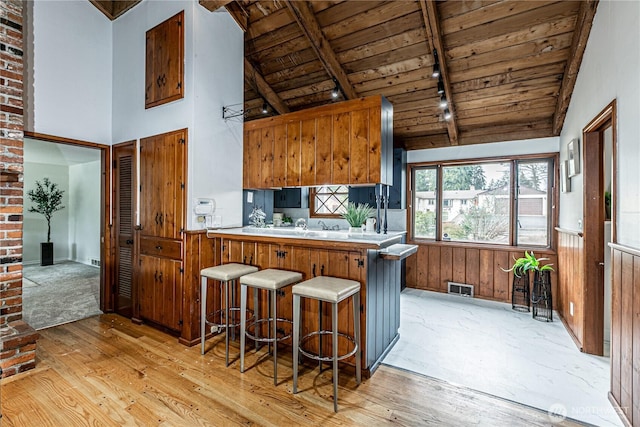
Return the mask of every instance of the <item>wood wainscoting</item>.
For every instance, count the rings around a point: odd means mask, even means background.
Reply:
[[[582,233],[580,232],[556,228],[558,235],[558,261],[559,279],[557,297],[555,301],[558,312],[563,322],[580,350],[583,352],[585,315],[584,304],[584,245]],[[573,304],[573,315],[571,310]]]
[[[640,250],[631,248],[616,244],[610,244],[612,251],[612,316],[610,349],[611,359],[611,386],[610,399],[614,405],[619,408],[619,412],[629,426],[640,426]]]
[[[474,297],[502,302],[511,302],[512,273],[504,271],[510,268],[514,258],[523,257],[524,250],[515,250],[511,248],[486,247],[480,248],[468,244],[411,242],[419,245],[418,251],[415,256],[407,257],[406,270],[406,283],[407,287],[447,293],[449,281],[466,284],[474,285]],[[557,258],[556,253],[548,249],[534,249],[536,256],[549,258],[548,262],[557,267]],[[553,305],[557,310],[557,271],[552,271],[552,287]]]

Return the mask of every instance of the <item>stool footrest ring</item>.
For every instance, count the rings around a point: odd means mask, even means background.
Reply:
[[[257,342],[270,343],[276,342],[280,342],[288,339],[291,337],[291,333],[276,337],[257,337],[255,334],[255,330],[256,326],[267,323],[269,327],[274,318],[263,318],[254,321],[250,323],[247,323],[245,335],[249,338]],[[275,318],[276,322],[292,325],[292,321],[288,319],[280,318]]]
[[[224,308],[219,310],[216,310],[208,314],[205,319],[205,324],[208,326],[215,326],[219,329],[224,329],[228,325],[224,322],[225,312]],[[229,307],[229,315],[230,319],[235,319],[234,313],[240,313],[240,307]],[[234,322],[228,324],[229,328],[234,328],[240,326],[240,321],[238,318],[238,321],[232,320]],[[252,309],[247,309],[247,311],[250,315],[247,319],[248,322],[254,319],[254,313]],[[219,322],[216,320],[219,318]]]
[[[332,336],[333,332],[329,330],[324,330],[320,331],[314,331],[300,338],[299,347],[299,352],[310,359],[325,362],[332,362],[333,358],[332,355],[326,356],[321,356],[317,353],[314,353],[303,349],[303,344],[315,337],[323,335],[328,336]],[[358,346],[354,338],[346,334],[338,332],[337,335],[347,340],[352,343],[353,349],[347,353],[338,356],[337,359],[339,361],[355,355],[357,351]]]

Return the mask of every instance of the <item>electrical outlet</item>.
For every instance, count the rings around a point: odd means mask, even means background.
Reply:
[[[247,192],[247,203],[253,203],[253,192]]]
[[[582,230],[582,220],[578,220],[577,225],[578,223],[578,228],[581,232]]]
[[[569,311],[571,316],[575,315],[574,314],[574,306],[573,302],[570,302]]]

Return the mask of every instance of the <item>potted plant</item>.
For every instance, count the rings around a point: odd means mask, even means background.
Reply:
[[[41,266],[53,265],[53,242],[51,242],[51,220],[53,213],[64,208],[62,205],[62,198],[64,191],[59,189],[57,184],[51,182],[46,176],[42,182],[36,180],[35,189],[28,190],[27,194],[33,205],[29,208],[29,212],[35,212],[43,215],[47,221],[47,241],[41,243]]]
[[[530,302],[533,306],[533,317],[537,319],[552,320],[552,302],[550,272],[553,271],[552,264],[542,264],[549,258],[537,258],[532,250],[530,254],[525,250],[525,256],[520,258],[514,258],[514,262],[510,269],[503,271],[513,271],[514,275],[512,291],[512,309],[519,311],[529,311]],[[534,284],[533,291],[530,296],[529,276],[532,270],[534,273]]]
[[[346,220],[349,224],[350,228],[350,232],[358,231],[362,232],[362,226],[369,217],[373,215],[374,210],[367,203],[363,204],[355,204],[349,201],[345,212],[341,214],[342,218]]]

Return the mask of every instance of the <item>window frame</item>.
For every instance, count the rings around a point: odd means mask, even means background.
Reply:
[[[316,207],[315,203],[316,199],[317,188],[322,187],[345,187],[347,190],[347,203],[349,202],[348,195],[348,191],[349,187],[346,185],[326,185],[322,186],[317,186],[309,187],[309,217],[312,218],[341,219],[342,217],[340,213],[326,214],[316,214]]]
[[[407,222],[408,240],[415,243],[423,243],[492,248],[507,250],[511,248],[536,248],[542,250],[554,250],[556,242],[554,230],[557,225],[558,208],[556,208],[558,201],[558,153],[540,153],[536,154],[464,159],[445,161],[412,163],[408,165],[407,184]],[[441,215],[443,202],[443,167],[452,166],[476,165],[497,162],[510,163],[510,219],[508,244],[478,242],[470,241],[451,241],[442,239],[442,219]],[[517,183],[517,166],[519,162],[525,163],[535,161],[549,161],[549,168],[547,186],[548,201],[547,206],[547,245],[517,244],[517,232],[516,228],[518,216],[516,193]],[[436,193],[436,238],[415,237],[414,191],[415,171],[425,168],[436,168],[437,172]]]

